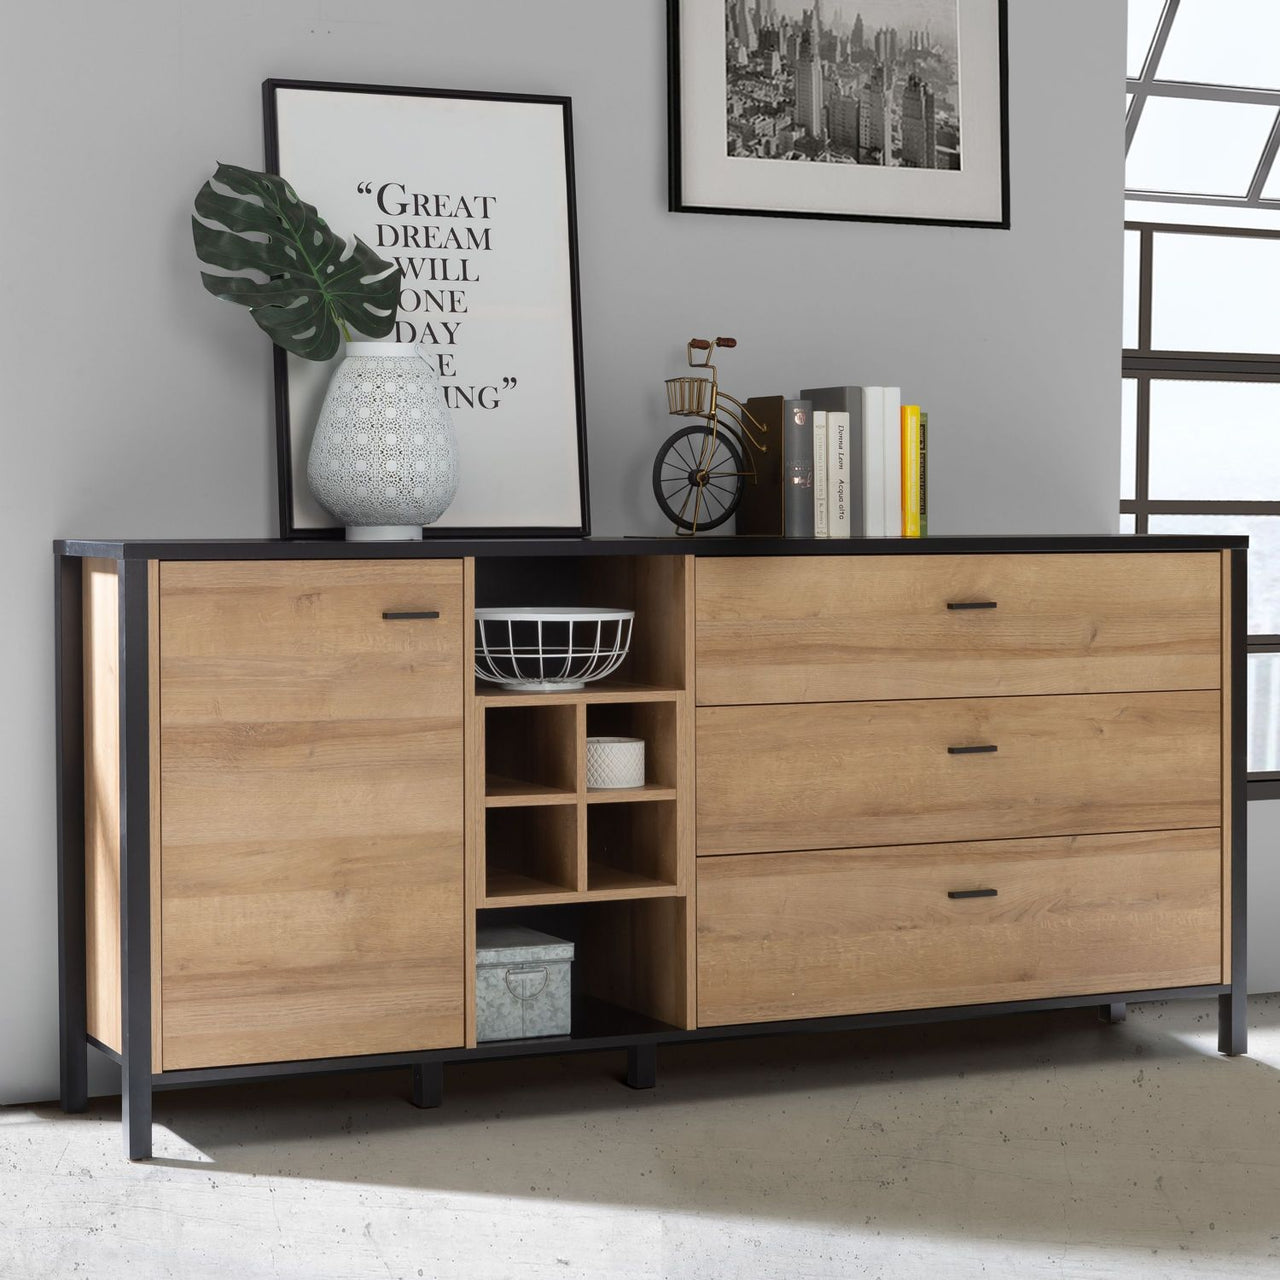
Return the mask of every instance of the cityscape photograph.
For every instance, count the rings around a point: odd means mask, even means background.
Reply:
[[[726,0],[726,144],[731,157],[954,170],[961,167],[958,60],[957,0],[850,0],[842,6],[811,0],[811,7],[800,0]]]

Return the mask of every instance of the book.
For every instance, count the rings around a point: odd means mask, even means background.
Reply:
[[[884,485],[884,433],[873,426],[862,431],[863,455],[863,488],[865,533],[869,536],[883,537],[891,532],[887,525]],[[863,387],[861,391],[863,408],[862,418],[863,424],[879,424],[883,418],[884,387]]]
[[[744,406],[765,428],[762,440],[764,448],[743,459],[744,470],[750,471],[750,463],[754,461],[756,475],[754,479],[748,474],[741,480],[741,495],[736,513],[735,527],[737,534],[783,536],[785,524],[784,499],[785,400],[782,395],[748,398]]]
[[[900,414],[900,424],[902,485],[903,537],[920,537],[920,406],[911,404],[901,405]]]
[[[928,413],[922,409],[921,416],[921,449],[920,472],[921,500],[921,536],[928,536]]]
[[[788,399],[784,406],[782,435],[783,471],[783,535],[790,538],[813,538],[815,531],[814,483],[814,436],[810,403],[803,399]]]
[[[900,423],[901,387],[884,387],[883,392],[883,402],[880,426],[884,446],[883,459],[883,489],[885,497],[885,530],[887,536],[902,537],[901,470]]]
[[[810,401],[815,412],[848,414],[848,446],[849,478],[848,493],[849,531],[850,536],[862,536],[866,531],[864,499],[863,447],[864,425],[862,387],[843,386],[801,390],[801,396]],[[831,530],[834,536],[834,525]]]
[[[825,411],[814,410],[811,415],[812,421],[814,488],[814,537],[829,538],[828,482],[827,415]]]
[[[829,536],[833,538],[847,538],[851,536],[853,503],[851,475],[850,415],[842,411],[827,411],[828,513]]]

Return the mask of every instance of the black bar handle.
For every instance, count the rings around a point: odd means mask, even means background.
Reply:
[[[995,753],[999,750],[997,744],[982,744],[984,745],[951,746],[947,747],[947,753],[953,755],[977,754],[982,753]]]
[[[382,612],[382,619],[387,620],[423,620],[438,619],[440,615],[438,610],[404,611],[387,610]]]
[[[993,610],[997,608],[997,601],[962,601],[958,602],[948,602],[945,607],[951,611],[974,610]]]
[[[994,897],[998,895],[998,891],[993,888],[976,889],[957,891],[948,891],[948,899],[966,899],[973,898]]]

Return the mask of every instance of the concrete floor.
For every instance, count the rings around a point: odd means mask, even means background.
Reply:
[[[79,1118],[46,1107],[0,1109],[0,1274],[5,1280],[300,1277],[306,1280],[574,1278],[778,1278],[1065,1277],[1280,1277],[1280,995],[1253,1001],[1251,1057],[1227,1061],[1216,1055],[1214,1007],[1201,1002],[1136,1007],[1125,1026],[1101,1026],[1088,1010],[882,1032],[685,1046],[660,1052],[658,1089],[636,1094],[617,1083],[621,1054],[448,1068],[444,1109],[419,1113],[405,1103],[407,1072],[161,1094],[157,1100],[157,1160],[133,1166],[122,1159],[117,1102],[103,1098]]]

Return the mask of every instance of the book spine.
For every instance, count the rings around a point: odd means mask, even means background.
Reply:
[[[863,500],[865,531],[868,536],[883,537],[889,532],[886,523],[886,508],[884,488],[884,437],[881,429],[884,396],[882,387],[866,387],[862,389],[863,457]]]
[[[850,415],[846,412],[827,411],[828,429],[828,504],[829,536],[833,538],[849,538],[852,532],[850,445]]]
[[[828,498],[827,414],[822,411],[813,411],[812,416],[813,423],[814,507],[814,536],[823,538],[830,537]]]
[[[919,475],[920,513],[920,537],[928,536],[928,468],[927,464],[928,448],[928,413],[921,409],[920,416]]]
[[[885,387],[882,417],[884,477],[885,521],[886,536],[902,537],[902,514],[901,493],[902,479],[900,433],[901,387]]]
[[[920,411],[918,405],[901,405],[901,433],[903,537],[918,538],[920,533]]]
[[[814,432],[812,427],[810,402],[806,400],[786,400],[783,417],[785,437],[783,443],[784,535],[789,538],[813,538],[815,531],[814,482]]]

